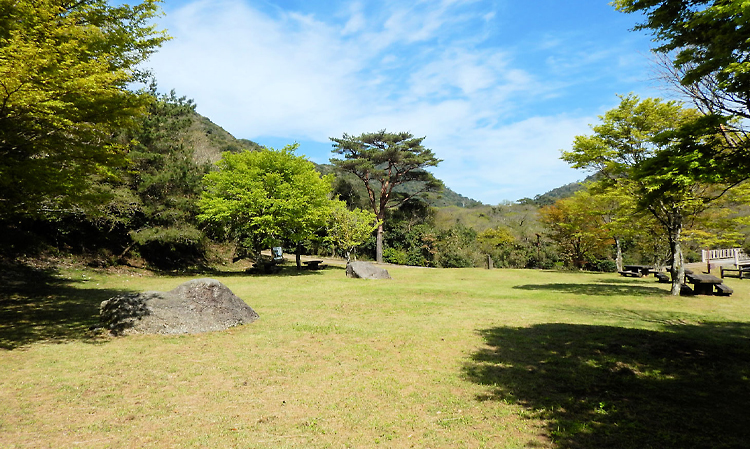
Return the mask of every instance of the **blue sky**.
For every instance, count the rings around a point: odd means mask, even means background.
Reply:
[[[433,172],[456,192],[491,205],[536,195],[586,176],[559,159],[561,149],[569,149],[574,136],[587,133],[597,117],[618,104],[616,95],[634,92],[642,97],[666,95],[654,82],[650,59],[650,36],[630,30],[640,18],[619,13],[604,0],[582,0],[567,2],[556,0],[502,0],[356,1],[164,0],[165,15],[157,23],[174,38],[148,61],[163,91],[173,90],[196,101],[198,111],[236,136],[276,148],[298,141],[301,153],[317,163],[327,163],[332,154],[329,138],[380,130],[407,131],[426,140],[422,143],[444,161]]]

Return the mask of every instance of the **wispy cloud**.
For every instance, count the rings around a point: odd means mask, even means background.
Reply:
[[[533,195],[580,177],[559,161],[559,149],[569,144],[575,134],[585,133],[595,114],[580,110],[577,117],[564,111],[545,112],[538,105],[563,94],[561,89],[577,82],[563,77],[566,72],[577,76],[587,67],[609,61],[611,49],[586,49],[586,54],[572,55],[562,50],[566,37],[540,36],[536,52],[549,51],[537,64],[523,63],[518,47],[493,40],[493,22],[502,11],[490,7],[491,2],[461,1],[369,2],[364,0],[333,5],[334,14],[284,10],[247,0],[202,1],[171,8],[163,24],[174,38],[150,62],[162,87],[196,99],[199,111],[237,136],[256,140],[264,136],[300,141],[306,154],[319,162],[328,161],[327,151],[305,151],[304,143],[327,142],[329,137],[387,129],[427,136],[426,145],[445,161],[436,173],[458,192],[491,203]],[[549,69],[559,72],[557,79],[549,78]]]

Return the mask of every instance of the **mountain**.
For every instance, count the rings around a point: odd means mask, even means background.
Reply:
[[[244,149],[255,150],[262,148],[262,146],[252,141],[245,139],[238,139],[222,128],[214,123],[209,119],[195,112],[192,123],[183,137],[186,143],[194,148],[194,156],[197,161],[202,162],[215,162],[221,159],[221,154],[226,151],[233,152],[238,152]]]
[[[588,176],[584,181],[570,183],[553,189],[545,193],[537,195],[533,198],[524,198],[518,201],[519,204],[531,204],[539,207],[554,204],[557,200],[569,197],[573,195],[584,188],[587,183],[597,180],[598,178],[596,174]]]

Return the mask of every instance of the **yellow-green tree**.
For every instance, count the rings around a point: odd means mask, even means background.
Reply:
[[[571,197],[559,200],[554,204],[540,209],[541,221],[547,225],[549,237],[559,245],[567,263],[577,268],[583,268],[586,264],[604,256],[613,240],[607,231],[600,211],[593,207],[591,194],[584,190],[577,193]]]
[[[372,234],[377,228],[379,223],[373,212],[362,210],[358,208],[351,210],[347,209],[345,201],[334,201],[329,215],[327,227],[327,235],[326,239],[335,246],[343,250],[348,263],[351,254],[356,247],[364,243]]]
[[[618,107],[607,112],[601,119],[601,124],[592,127],[594,134],[575,138],[572,150],[563,152],[562,158],[576,167],[600,172],[610,187],[634,198],[638,210],[649,213],[660,225],[669,244],[671,256],[672,293],[678,296],[684,274],[683,231],[692,219],[706,210],[712,202],[720,198],[739,181],[726,182],[726,171],[711,162],[710,151],[696,151],[698,147],[709,149],[719,145],[721,138],[716,135],[690,135],[691,125],[702,121],[697,111],[684,108],[677,102],[649,98],[642,100],[632,94],[623,98]],[[701,132],[706,128],[699,126]]]
[[[96,180],[111,176],[112,168],[125,163],[125,150],[112,139],[123,128],[132,124],[134,117],[142,113],[150,98],[147,94],[131,92],[128,87],[145,76],[138,68],[168,36],[156,30],[150,20],[159,12],[156,0],[145,0],[137,6],[109,6],[105,0],[84,0],[73,2],[61,0],[0,0],[0,219],[16,214],[38,215],[48,211],[68,210],[96,199],[90,188]]]
[[[198,218],[208,224],[225,231],[238,244],[238,255],[257,258],[262,248],[269,248],[285,239],[297,244],[311,237],[316,231],[324,229],[331,207],[330,193],[333,175],[321,176],[310,161],[294,153],[299,146],[295,143],[280,150],[265,148],[259,151],[245,151],[238,153],[225,152],[217,165],[219,169],[204,176],[205,189],[199,204],[201,212]]]

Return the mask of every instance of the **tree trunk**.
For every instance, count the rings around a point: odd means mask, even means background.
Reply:
[[[623,271],[623,267],[622,250],[621,241],[619,237],[615,237],[614,240],[615,240],[616,248],[616,263],[617,271],[619,272]]]
[[[676,296],[680,295],[680,291],[684,281],[685,276],[684,261],[681,246],[681,223],[669,231],[669,242],[672,259],[671,263],[672,287],[671,291],[672,295]]]
[[[376,262],[381,263],[383,262],[383,225],[381,221],[377,228],[376,247]]]
[[[297,270],[301,270],[302,269],[301,260],[301,254],[302,246],[301,244],[297,244],[295,251],[296,260]]]

